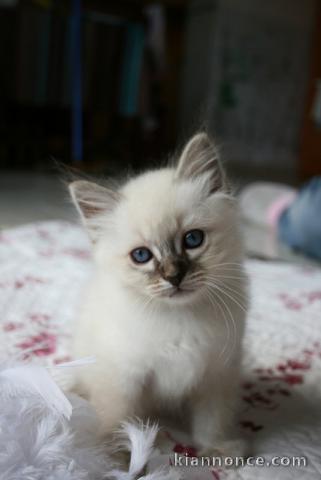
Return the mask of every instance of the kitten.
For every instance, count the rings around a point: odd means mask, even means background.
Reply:
[[[103,432],[109,433],[125,418],[135,415],[145,417],[156,406],[173,409],[184,405],[187,409],[194,442],[201,454],[243,455],[243,441],[234,438],[233,425],[238,399],[239,372],[241,361],[241,346],[247,306],[247,285],[242,262],[243,254],[239,231],[237,203],[229,192],[214,144],[205,133],[199,133],[192,138],[185,147],[175,168],[170,167],[151,171],[133,178],[118,189],[105,188],[87,181],[76,181],[70,184],[71,196],[93,241],[93,250],[96,267],[76,330],[73,350],[76,356],[95,355],[98,363],[80,370],[79,386],[100,413]]]

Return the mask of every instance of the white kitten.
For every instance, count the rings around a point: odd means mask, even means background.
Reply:
[[[75,356],[96,355],[97,363],[79,372],[79,382],[82,389],[100,413],[103,431],[110,432],[129,415],[147,416],[155,405],[172,409],[184,405],[188,410],[194,442],[203,454],[218,451],[226,455],[241,454],[241,442],[233,439],[234,415],[238,400],[239,369],[241,362],[241,347],[247,303],[247,288],[242,263],[243,255],[239,232],[236,200],[229,193],[214,145],[205,133],[200,133],[193,137],[186,146],[175,168],[165,168],[145,173],[132,179],[117,189],[104,188],[86,181],[75,181],[70,186],[71,195],[92,238],[96,268],[75,334],[74,351]]]

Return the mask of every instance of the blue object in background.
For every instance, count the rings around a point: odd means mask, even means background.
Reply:
[[[293,203],[283,212],[279,220],[278,229],[280,239],[291,247],[297,249],[310,256],[321,260],[321,177],[315,177],[302,188],[299,192]]]
[[[70,19],[71,41],[71,86],[72,120],[72,143],[71,148],[72,160],[78,162],[83,160],[83,130],[82,107],[82,56],[81,33],[81,0],[73,0],[72,7],[72,13]]]
[[[138,109],[139,87],[144,48],[144,28],[142,24],[129,23],[126,28],[125,50],[122,69],[121,81],[120,98],[119,113],[125,117],[132,117],[137,115]]]
[[[106,15],[95,16],[91,15],[91,19],[95,21],[102,21],[107,24],[118,25],[124,24],[126,29],[125,48],[121,76],[120,98],[119,105],[119,113],[125,117],[132,117],[138,114],[139,92],[139,86],[142,67],[144,48],[145,34],[143,25],[138,23],[130,23],[114,16]],[[72,5],[72,13],[70,19],[70,32],[71,42],[70,55],[71,77],[71,93],[72,115],[71,125],[72,135],[72,143],[71,148],[72,160],[77,162],[83,160],[83,124],[82,111],[83,107],[82,103],[82,42],[81,35],[82,15],[81,0],[73,0]]]

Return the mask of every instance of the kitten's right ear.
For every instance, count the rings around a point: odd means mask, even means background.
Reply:
[[[120,194],[112,189],[103,187],[95,183],[83,180],[78,180],[69,184],[69,191],[74,204],[80,214],[81,218],[89,233],[89,234],[93,241],[97,239],[101,225],[100,221],[103,214],[110,212],[114,209],[117,203],[120,199]]]

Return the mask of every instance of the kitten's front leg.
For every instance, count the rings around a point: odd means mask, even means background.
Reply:
[[[246,441],[237,437],[235,422],[235,418],[239,400],[237,379],[230,371],[223,380],[222,378],[214,382],[206,378],[193,400],[191,409],[192,419],[192,433],[194,442],[198,450],[200,456],[229,456],[234,457],[246,455]]]
[[[107,436],[111,434],[120,427],[121,422],[136,414],[135,408],[137,395],[135,391],[126,390],[121,386],[120,377],[120,373],[115,369],[107,368],[101,368],[95,365],[90,367],[84,367],[81,373],[78,377],[77,387],[74,391],[87,399],[94,409],[98,416],[99,420],[99,434],[103,436]]]

